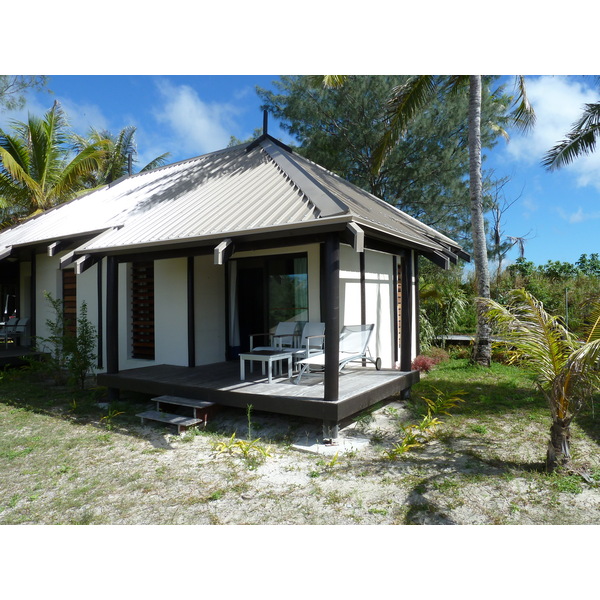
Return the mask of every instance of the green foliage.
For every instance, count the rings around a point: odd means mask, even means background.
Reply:
[[[395,88],[408,80],[406,76],[346,76],[341,86],[327,87],[316,85],[313,76],[282,77],[274,83],[275,91],[257,90],[265,106],[299,142],[299,153],[392,204],[468,246],[470,242],[470,205],[468,189],[467,98],[466,90],[447,95],[433,95],[421,113],[414,116],[403,135],[386,155],[384,166],[376,172],[375,153],[388,127],[388,102]],[[509,100],[501,91],[495,94],[490,91],[491,78],[483,89],[482,147],[492,148],[498,136],[498,129],[494,124],[500,122]]]
[[[69,379],[70,383],[84,390],[86,378],[94,371],[95,363],[97,356],[95,351],[97,340],[97,335],[95,326],[90,322],[87,316],[87,305],[85,301],[81,305],[79,311],[79,316],[77,322],[77,332],[75,336],[68,336],[66,347],[67,354],[66,365],[69,375]]]
[[[35,341],[36,349],[46,354],[47,358],[38,363],[36,367],[44,373],[52,377],[56,385],[70,384],[81,389],[84,389],[86,377],[93,373],[96,357],[95,350],[97,338],[96,330],[87,317],[87,305],[84,301],[81,305],[77,325],[77,333],[74,335],[70,332],[64,317],[63,301],[52,297],[50,293],[44,291],[44,295],[52,310],[52,316],[46,320],[46,326],[49,332],[48,337],[37,337]]]
[[[517,349],[527,361],[527,366],[535,375],[537,384],[547,401],[552,415],[551,439],[548,447],[547,468],[551,471],[557,467],[567,465],[570,459],[569,443],[570,437],[570,425],[574,417],[600,388],[600,372],[597,367],[600,356],[600,306],[592,315],[594,325],[590,328],[586,342],[582,343],[566,329],[558,318],[549,314],[538,300],[524,289],[511,291],[506,307],[492,300],[482,300],[487,307],[487,315],[507,344]]]
[[[119,411],[116,409],[109,409],[106,415],[100,418],[100,422],[106,429],[110,431],[114,429],[114,424],[113,422],[116,417],[122,414],[124,414],[123,411]]]
[[[0,75],[0,110],[14,110],[22,108],[25,104],[25,92],[30,89],[37,90],[43,89],[47,84],[48,76],[32,75],[28,76],[22,75]]]
[[[235,431],[227,441],[214,442],[213,449],[217,455],[224,453],[235,454],[241,455],[244,459],[248,459],[254,456],[263,457],[270,457],[271,455],[269,449],[264,447],[259,444],[260,438],[249,440],[236,439]]]
[[[449,410],[456,407],[460,403],[465,401],[458,397],[464,392],[456,392],[451,396],[438,388],[432,387],[434,398],[432,399],[422,396],[427,408],[427,413],[423,415],[420,423],[406,425],[401,427],[402,439],[384,452],[385,457],[392,460],[398,458],[410,450],[424,445],[431,437],[434,432],[443,423],[435,415],[444,414],[450,416]]]
[[[67,119],[59,103],[55,101],[53,107],[41,118],[30,114],[27,122],[13,121],[11,134],[0,130],[0,197],[5,217],[14,220],[38,211],[46,210],[75,196],[84,186],[82,182],[87,175],[98,167],[103,151],[98,146],[92,145],[79,152],[74,151]]]

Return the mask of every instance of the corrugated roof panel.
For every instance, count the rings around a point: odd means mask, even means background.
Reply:
[[[388,203],[378,198],[334,174],[324,168],[301,156],[294,154],[292,159],[297,162],[329,192],[342,200],[354,216],[371,223],[376,227],[393,232],[404,239],[426,245],[443,247],[446,243],[458,246],[454,241],[421,223]]]
[[[314,219],[317,215],[315,208],[289,179],[282,176],[279,170],[259,148],[251,154],[244,156],[244,169],[236,165],[230,169],[227,164],[221,164],[219,170],[213,172],[213,176],[199,182],[193,173],[181,173],[180,178],[191,178],[193,185],[178,183],[155,190],[153,194],[129,213],[125,226],[118,230],[108,232],[85,245],[81,249],[92,250],[122,246],[147,244],[252,230]],[[239,156],[233,156],[232,160],[237,164]]]
[[[18,226],[0,233],[0,252],[7,247],[88,234],[95,237],[79,248],[78,252],[150,245],[253,231],[268,228],[281,228],[310,221],[318,222],[323,216],[334,215],[346,216],[380,229],[396,237],[436,250],[455,243],[388,204],[313,163],[279,146],[268,136],[251,144],[245,144],[135,175],[53,209]]]

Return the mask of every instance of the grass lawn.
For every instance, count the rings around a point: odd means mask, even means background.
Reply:
[[[600,524],[599,406],[592,406],[574,421],[572,446],[575,463],[591,475],[591,483],[576,475],[546,475],[543,464],[550,426],[549,411],[526,370],[495,364],[489,369],[469,366],[465,360],[452,360],[437,366],[414,389],[409,402],[397,398],[358,418],[347,429],[351,434],[371,440],[367,449],[331,458],[299,452],[291,447],[292,440],[318,432],[321,424],[257,413],[253,422],[253,434],[269,447],[270,456],[252,460],[231,454],[214,452],[217,444],[226,442],[234,431],[243,439],[247,423],[245,411],[224,409],[207,429],[177,436],[158,426],[142,427],[135,414],[148,406],[145,398],[130,399],[108,408],[102,406],[104,391],[97,388],[78,393],[30,379],[25,372],[4,372],[0,384],[0,524],[451,524]],[[402,438],[402,427],[419,422],[424,410],[423,398],[438,394],[450,396],[460,393],[464,401],[446,415],[425,444],[392,460],[386,453]]]

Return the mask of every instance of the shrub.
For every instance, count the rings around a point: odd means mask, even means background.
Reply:
[[[442,348],[437,347],[433,347],[425,354],[434,360],[435,364],[439,364],[443,362],[447,362],[449,359],[449,355],[447,351]]]
[[[434,359],[429,356],[422,355],[418,355],[412,362],[411,367],[412,370],[419,370],[417,371],[428,373],[437,363]]]
[[[97,337],[96,330],[87,317],[87,305],[84,301],[80,308],[80,315],[77,321],[77,335],[69,334],[64,317],[63,301],[59,299],[54,299],[50,293],[46,292],[44,294],[53,312],[53,317],[46,320],[46,325],[50,333],[49,337],[36,337],[36,349],[47,354],[46,359],[39,363],[37,369],[50,375],[54,380],[55,384],[61,385],[68,381],[72,385],[83,389],[87,375],[93,372],[96,357],[95,350]]]

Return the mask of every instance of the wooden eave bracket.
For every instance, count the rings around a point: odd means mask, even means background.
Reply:
[[[98,262],[99,258],[90,254],[86,254],[75,261],[75,271],[76,275],[80,275],[92,266]]]
[[[72,251],[60,259],[60,269],[63,269],[71,265],[76,259],[74,251]]]
[[[364,245],[365,235],[363,230],[355,223],[352,222],[347,224],[347,228],[353,236],[353,247],[354,251],[360,253],[364,252]]]
[[[423,256],[441,268],[445,270],[449,270],[450,266],[450,259],[445,255],[440,252],[436,251],[426,253],[422,253]]]
[[[56,241],[48,245],[47,249],[47,253],[49,257],[52,257],[58,254],[64,247],[65,246],[64,242],[60,241]]]
[[[224,240],[214,248],[214,265],[223,265],[230,258],[234,251],[234,245],[232,240],[228,238]]]
[[[12,252],[12,246],[8,246],[1,250],[0,253],[0,260],[6,259],[6,258],[10,257],[10,256]]]

